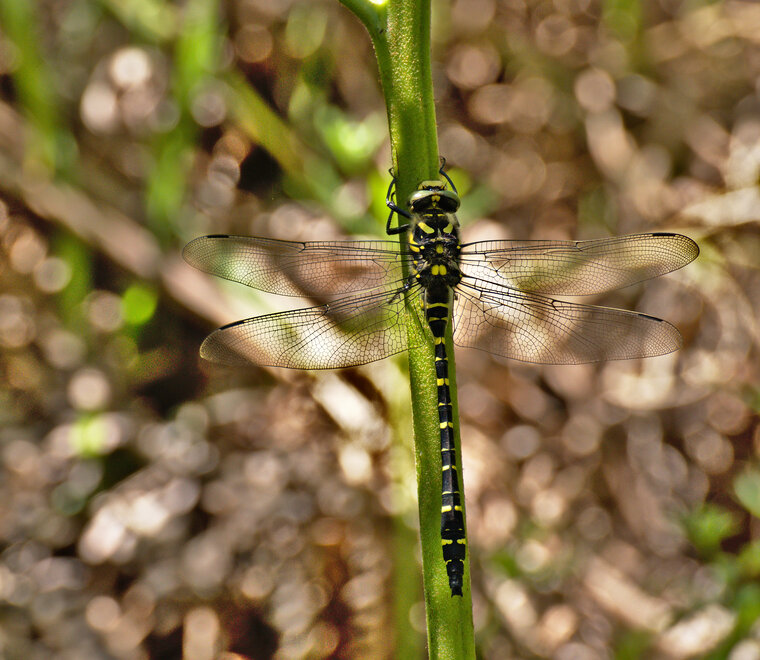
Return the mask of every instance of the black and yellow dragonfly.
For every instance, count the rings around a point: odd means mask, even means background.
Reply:
[[[199,269],[258,290],[288,296],[312,295],[324,303],[317,306],[246,319],[221,327],[206,338],[200,349],[203,358],[230,365],[250,364],[312,370],[352,367],[379,360],[410,348],[406,325],[409,318],[427,331],[434,346],[442,463],[442,500],[441,531],[443,551],[452,596],[462,594],[466,540],[457,474],[445,331],[452,318],[454,344],[475,348],[500,356],[533,363],[568,364],[663,355],[679,348],[683,340],[675,327],[663,320],[637,312],[557,300],[550,296],[584,296],[614,290],[676,270],[691,262],[700,253],[696,244],[685,236],[669,233],[650,233],[584,241],[506,240],[460,243],[457,216],[460,198],[441,181],[423,181],[407,202],[408,210],[395,205],[390,187],[387,202],[391,210],[387,227],[388,234],[407,233],[407,242],[362,240],[304,242],[224,235],[203,236],[186,245],[183,255],[188,262]],[[409,222],[391,229],[393,213]],[[418,304],[407,304],[416,297]]]

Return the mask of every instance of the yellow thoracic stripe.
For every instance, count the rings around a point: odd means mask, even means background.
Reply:
[[[426,306],[429,308],[444,307],[448,309],[449,305],[447,302],[439,302],[435,303],[430,303]]]
[[[424,222],[419,222],[417,226],[419,228],[424,232],[427,234],[431,234],[435,232],[435,230]]]

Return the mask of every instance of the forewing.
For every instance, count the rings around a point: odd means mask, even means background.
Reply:
[[[454,319],[454,341],[457,345],[480,349],[494,354],[527,362],[554,364],[574,364],[607,360],[657,356],[677,350],[682,344],[681,335],[675,327],[665,321],[644,314],[616,309],[558,301],[549,298],[508,289],[500,290],[476,288],[461,283],[457,290]]]
[[[584,241],[487,241],[462,245],[461,266],[465,277],[488,281],[500,286],[506,285],[520,291],[552,295],[580,296],[614,290],[676,270],[691,262],[700,253],[697,244],[686,236],[668,233],[650,233]]]
[[[399,253],[397,243],[386,241],[359,241],[299,242],[260,238],[223,235],[214,235],[196,238],[185,247],[182,255],[188,263],[203,271],[259,290],[287,296],[299,296],[305,293],[328,298],[383,287],[390,290],[402,279],[401,263],[405,256]]]
[[[212,361],[229,365],[255,364],[259,365],[303,369],[333,369],[355,366],[379,360],[405,350],[408,344],[406,332],[404,299],[401,294],[375,293],[371,295],[349,297],[332,304],[256,317],[230,324],[217,330],[207,337],[201,347],[201,356]]]

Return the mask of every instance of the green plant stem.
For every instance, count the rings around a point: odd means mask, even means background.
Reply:
[[[430,57],[430,0],[390,0],[387,5],[378,6],[359,0],[341,0],[362,20],[369,31],[375,48],[388,114],[397,196],[400,204],[416,189],[420,181],[439,178],[439,160]],[[409,362],[414,426],[424,586],[430,658],[475,658],[469,574],[469,562],[465,561],[464,597],[451,597],[442,553],[440,531],[441,487],[441,461],[433,346],[424,328],[412,319],[408,329],[410,340]],[[457,465],[462,466],[453,347],[449,323],[446,339],[457,448]],[[464,486],[460,469],[460,486],[464,510]],[[419,298],[415,297],[407,303],[419,306]]]

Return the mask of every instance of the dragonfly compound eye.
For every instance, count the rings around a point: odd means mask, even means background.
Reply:
[[[435,187],[431,186],[423,188],[426,182],[423,182],[418,190],[411,195],[409,201],[409,208],[412,214],[423,214],[433,211],[441,213],[453,213],[457,211],[460,205],[460,200],[457,194],[452,191],[444,189],[440,182],[434,182],[440,185]]]

